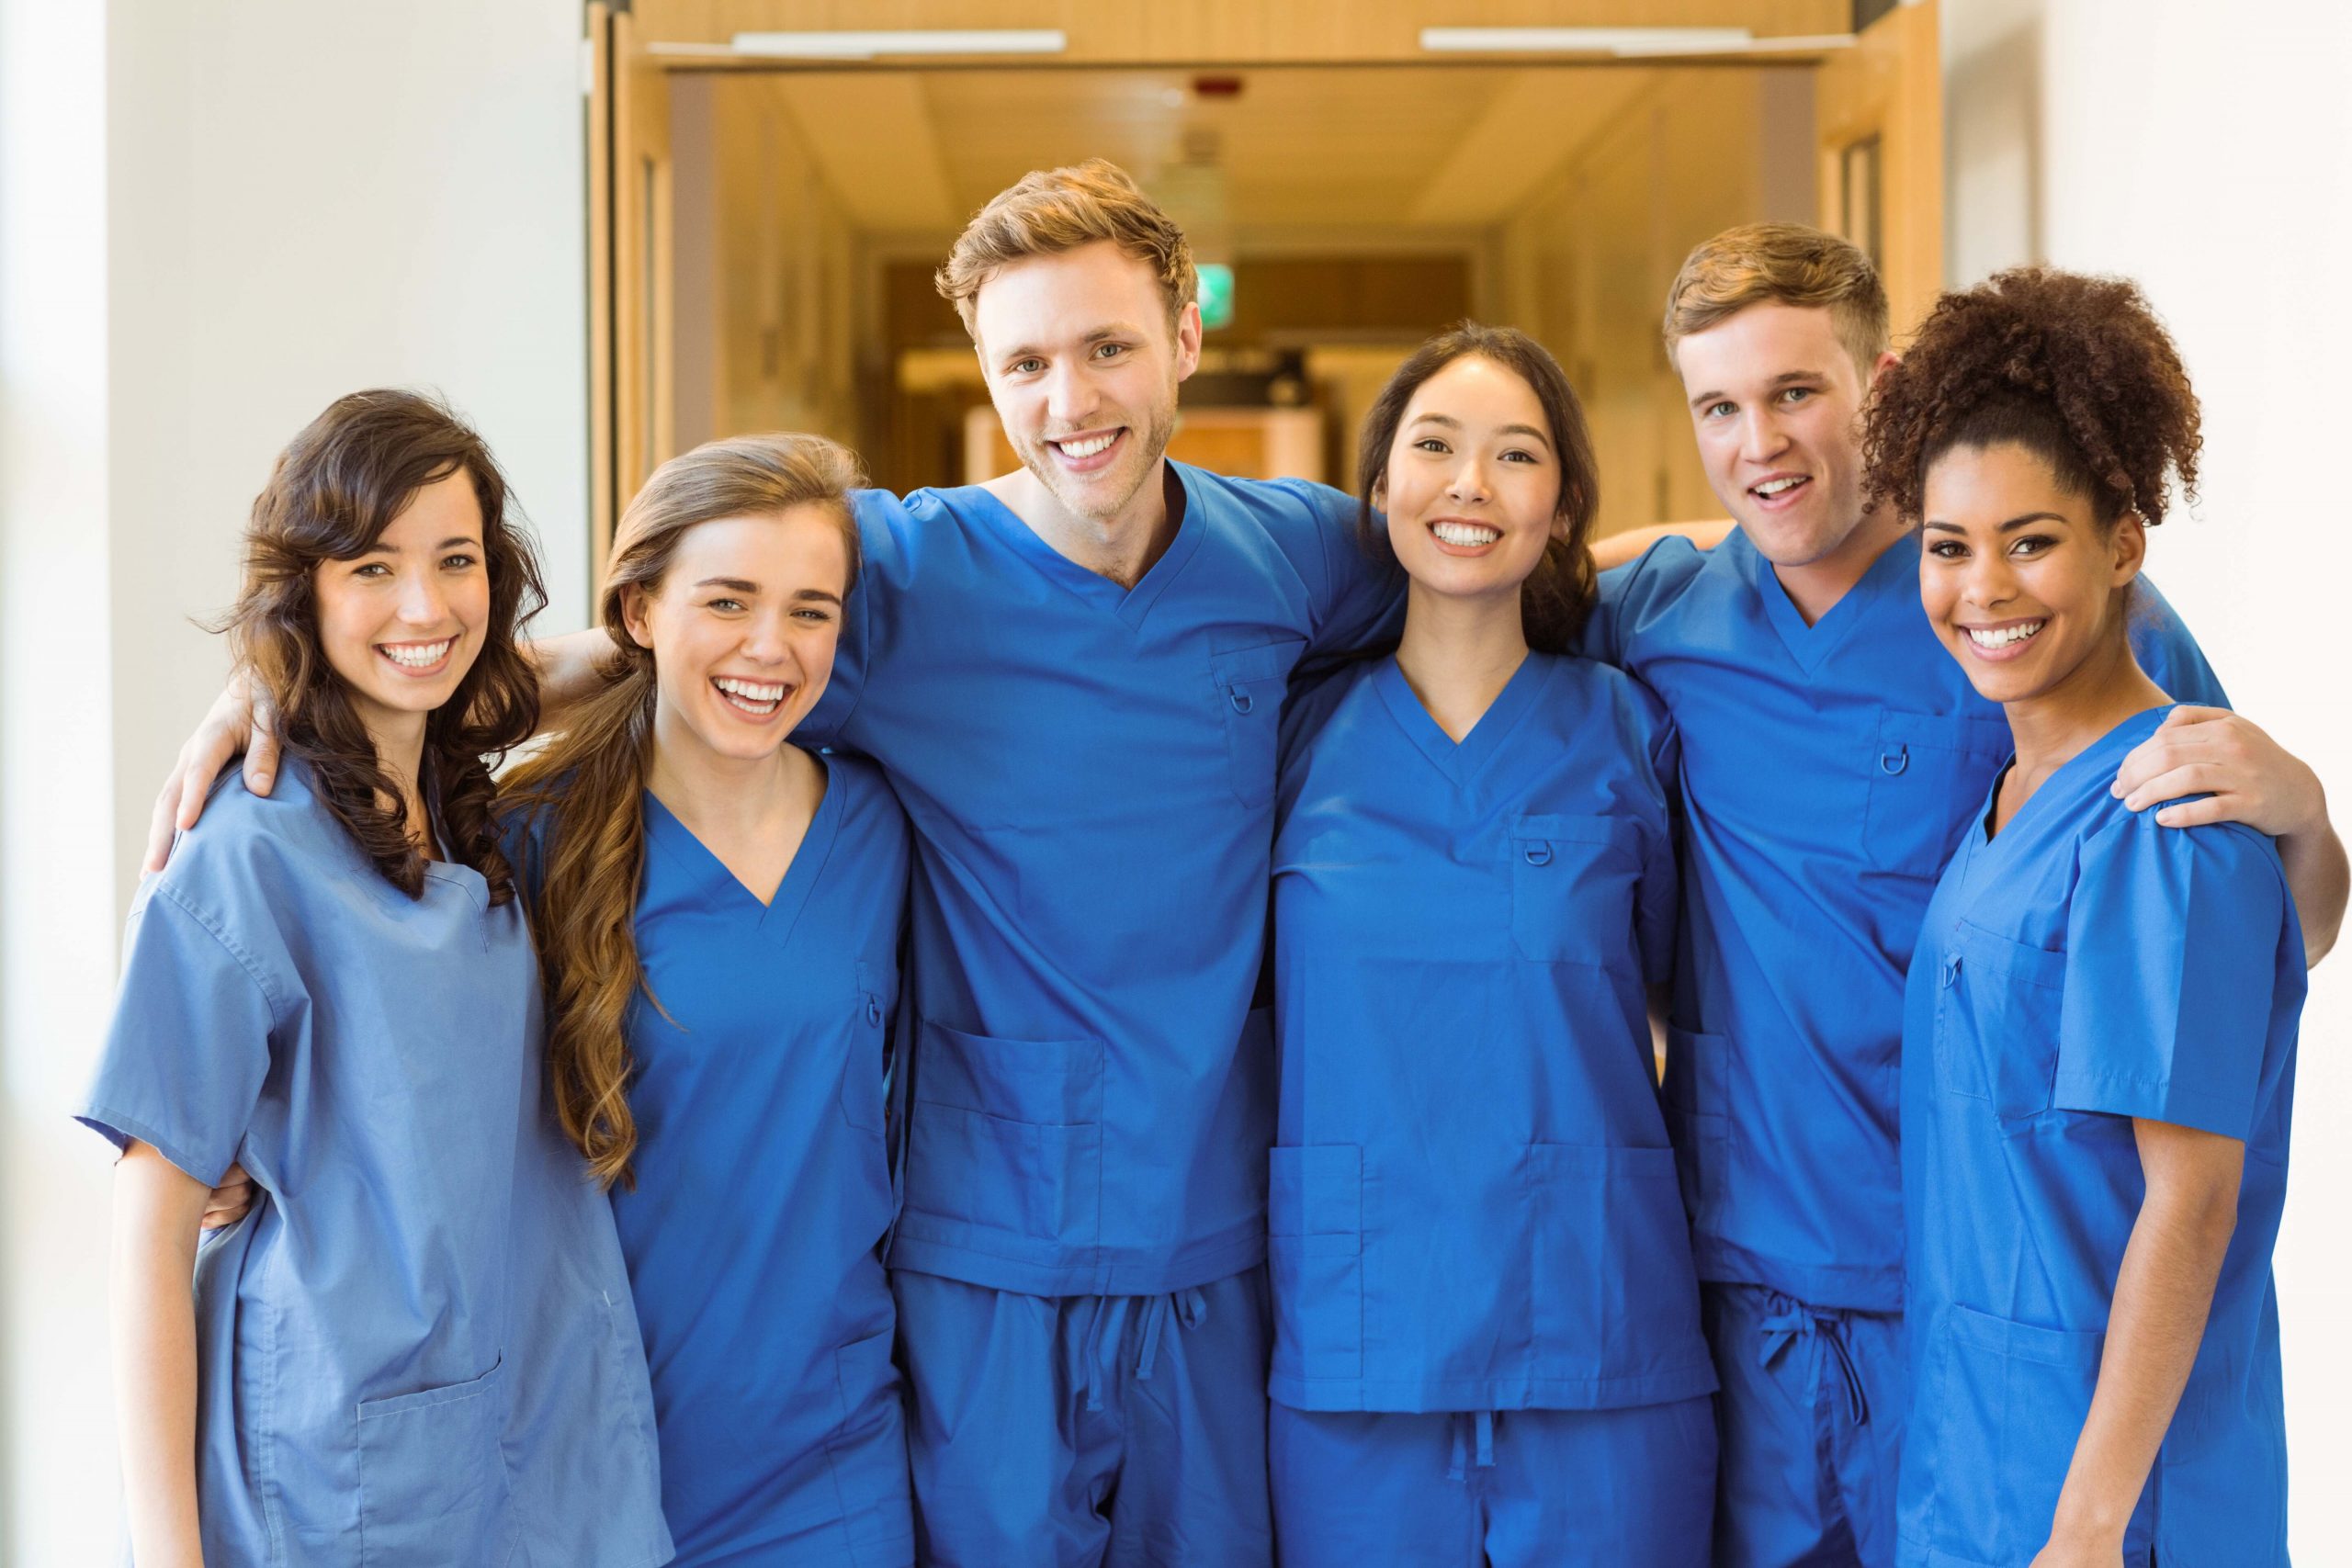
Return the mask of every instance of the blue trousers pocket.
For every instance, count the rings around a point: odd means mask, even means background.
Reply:
[[[502,1562],[506,1483],[501,1444],[505,1405],[499,1365],[488,1372],[469,1382],[359,1404],[356,1417],[362,1568],[443,1568],[449,1563]]]
[[[1307,1379],[1355,1378],[1363,1374],[1363,1181],[1361,1150],[1355,1145],[1277,1146],[1271,1151],[1268,1245],[1276,1325],[1276,1373]]]

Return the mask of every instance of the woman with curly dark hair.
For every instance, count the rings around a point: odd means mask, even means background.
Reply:
[[[2286,1563],[2285,1431],[2271,1253],[2283,1201],[2298,1020],[2305,988],[2302,937],[2273,841],[2234,823],[2176,830],[2128,811],[2109,788],[2119,759],[2162,723],[2173,701],[2136,663],[2126,631],[2149,531],[2198,479],[2199,412],[2177,349],[2134,286],[2031,267],[1946,298],[1880,389],[1867,425],[1871,490],[1922,529],[1921,592],[1928,621],[1979,693],[2003,705],[2016,750],[1937,888],[1908,976],[1902,1104],[1913,1395],[1898,1503],[1905,1563]]]
[[[280,457],[246,529],[244,592],[227,622],[239,664],[279,714],[287,763],[271,797],[228,786],[134,904],[111,1036],[79,1117],[119,1147],[114,1234],[118,1385],[131,1541],[139,1563],[651,1562],[665,1557],[643,1363],[610,1213],[538,1099],[539,990],[532,945],[493,818],[491,766],[537,723],[536,681],[514,639],[543,597],[529,542],[508,513],[504,480],[479,436],[437,402],[402,391],[367,391],[338,400],[300,434]],[[235,1161],[262,1194],[241,1224],[198,1246],[206,1193]]]

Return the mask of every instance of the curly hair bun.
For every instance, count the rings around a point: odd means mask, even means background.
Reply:
[[[2137,286],[2129,280],[2031,266],[2002,272],[1972,289],[1944,294],[1902,362],[1882,379],[1869,412],[1864,439],[1871,501],[1891,502],[1906,522],[1922,517],[1927,471],[1936,459],[1954,448],[2018,444],[2047,462],[2063,486],[2091,499],[2103,524],[2134,513],[2149,525],[2163,521],[2171,479],[2194,499],[2201,442],[2199,408],[2176,345]]]

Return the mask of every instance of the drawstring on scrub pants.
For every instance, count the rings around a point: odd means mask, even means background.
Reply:
[[[1452,1417],[1452,1450],[1447,1480],[1460,1483],[1465,1480],[1467,1468],[1465,1462],[1471,1446],[1465,1438],[1475,1437],[1476,1465],[1482,1469],[1494,1469],[1494,1413],[1481,1410],[1474,1413],[1457,1414]]]
[[[1208,1301],[1202,1290],[1193,1288],[1169,1294],[1142,1298],[1136,1376],[1138,1381],[1149,1381],[1154,1371],[1162,1333],[1171,1312],[1182,1328],[1195,1329],[1208,1317]],[[1127,1303],[1138,1298],[1105,1298],[1098,1301],[1081,1348],[1083,1408],[1093,1413],[1104,1409],[1102,1387],[1102,1340],[1112,1318],[1123,1316]]]
[[[1848,1341],[1848,1314],[1842,1311],[1815,1311],[1776,1292],[1771,1299],[1771,1313],[1762,1322],[1763,1345],[1758,1361],[1769,1369],[1797,1337],[1811,1337],[1816,1342],[1816,1356],[1825,1344],[1841,1373],[1851,1419],[1857,1427],[1869,1424],[1869,1411],[1863,1382]]]

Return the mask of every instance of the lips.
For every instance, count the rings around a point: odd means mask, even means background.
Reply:
[[[374,650],[404,674],[429,676],[439,672],[447,664],[458,639],[453,637],[435,640],[377,644]]]
[[[1124,426],[1108,430],[1086,433],[1057,438],[1048,438],[1046,442],[1067,470],[1079,473],[1090,473],[1108,466],[1115,457],[1126,436]]]
[[[791,688],[786,683],[728,676],[712,678],[711,684],[727,706],[744,716],[755,719],[766,719],[776,712]]]
[[[1975,657],[1988,661],[1998,661],[2019,657],[2048,624],[2048,617],[2017,619],[1990,626],[1964,626],[1958,628]]]
[[[1809,490],[1812,479],[1810,475],[1786,473],[1774,473],[1748,488],[1747,493],[1768,511],[1792,504],[1797,497]]]

